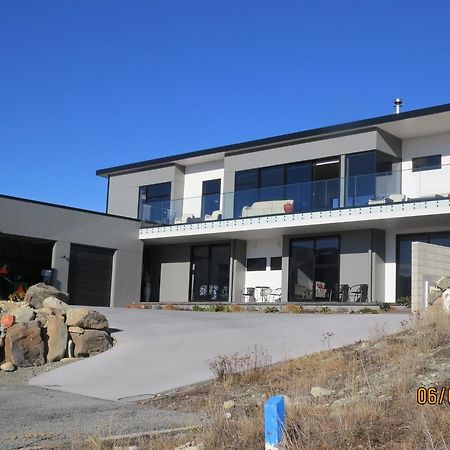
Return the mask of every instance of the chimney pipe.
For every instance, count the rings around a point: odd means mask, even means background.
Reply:
[[[396,98],[394,102],[395,108],[395,114],[400,114],[402,110],[402,99],[400,98]]]

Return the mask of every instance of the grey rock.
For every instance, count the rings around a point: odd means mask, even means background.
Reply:
[[[32,321],[35,317],[36,314],[34,310],[28,306],[21,306],[12,311],[12,313],[15,318],[15,322],[18,323],[26,323]]]
[[[112,345],[112,340],[110,336],[107,332],[98,330],[85,330],[84,334],[70,333],[70,337],[74,344],[74,357],[82,357],[91,356],[105,351],[109,349]]]
[[[442,290],[445,290],[450,288],[450,277],[444,276],[445,277],[441,277],[436,284],[436,286]]]
[[[54,309],[55,310],[60,311],[60,313],[64,315],[66,314],[68,309],[69,309],[69,305],[66,303],[57,298],[52,296],[53,297],[48,297],[43,300],[43,307],[46,308]]]
[[[68,302],[69,294],[59,291],[52,286],[47,285],[43,283],[39,283],[32,286],[26,292],[24,301],[34,308],[38,309],[43,307],[43,302],[46,298],[51,297],[55,297],[64,302]]]
[[[333,390],[329,389],[325,387],[318,386],[314,386],[311,390],[310,392],[312,396],[316,398],[327,397],[331,396],[333,394]]]
[[[85,330],[83,328],[76,326],[69,326],[69,329],[68,329],[70,333],[83,334]]]
[[[16,366],[12,363],[8,361],[0,365],[0,370],[1,370],[5,372],[12,372],[16,370]]]
[[[54,316],[48,320],[46,328],[47,334],[47,348],[48,346],[47,361],[49,362],[53,362],[61,360],[66,354],[68,337],[68,332],[66,324],[57,317]]]
[[[15,324],[8,328],[5,340],[5,359],[19,367],[26,367],[45,364],[45,347],[41,335],[41,327],[39,322],[34,321],[32,322]]]
[[[45,326],[50,318],[54,317],[58,317],[58,319],[64,322],[64,318],[60,310],[58,310],[51,308],[42,308],[34,310],[36,311],[36,315],[35,320],[40,322],[43,326]]]
[[[431,305],[442,296],[442,290],[434,287],[430,289],[428,296],[428,303]]]
[[[223,403],[223,409],[225,410],[229,410],[235,407],[235,402],[232,400],[228,400]]]
[[[92,310],[88,308],[77,307],[75,308],[71,308],[67,311],[66,320],[66,324],[71,327],[72,326],[80,327],[86,329],[103,330],[108,328],[109,326],[108,322],[105,316],[96,311]]]

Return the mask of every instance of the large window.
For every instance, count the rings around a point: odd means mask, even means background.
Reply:
[[[221,179],[215,179],[213,180],[208,180],[203,182],[202,193],[202,209],[201,213],[203,218],[206,215],[211,215],[215,211],[220,210],[220,193]]]
[[[322,238],[298,239],[291,241],[290,250],[289,275],[289,290],[288,297],[289,301],[328,301],[338,300],[333,297],[336,291],[335,287],[339,284],[339,268],[340,242],[338,237],[324,237]]]
[[[192,247],[191,262],[190,297],[190,301],[198,302],[203,301],[209,302],[214,301],[229,301],[229,295],[230,256],[230,244],[215,244],[213,245],[204,245]]]
[[[396,267],[397,271],[396,294],[397,299],[401,297],[407,297],[411,296],[411,278],[412,246],[412,242],[421,242],[450,247],[450,232],[441,232],[437,233],[427,233],[404,235],[397,236],[397,262]]]
[[[393,158],[381,152],[375,151],[369,151],[360,153],[350,154],[346,156],[346,191],[345,204],[347,207],[367,205],[369,200],[392,194],[399,193],[400,184],[397,176],[392,176],[392,168]]]
[[[170,207],[171,185],[171,182],[162,183],[139,187],[139,204],[138,217],[142,220],[153,223],[165,224],[169,223],[170,215]]]
[[[412,171],[414,172],[419,171],[423,171],[437,169],[441,169],[441,155],[432,155],[430,156],[426,156],[422,157],[412,158]]]

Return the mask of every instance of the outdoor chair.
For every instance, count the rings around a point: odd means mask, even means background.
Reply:
[[[281,302],[281,292],[282,292],[281,288],[275,288],[277,289],[272,289],[269,295],[269,301],[272,302]]]
[[[246,303],[250,303],[255,302],[255,288],[253,287],[244,287],[241,292],[241,296],[244,302]]]
[[[349,296],[350,286],[347,284],[335,284],[333,288],[332,288],[330,292],[329,299],[330,301],[347,302],[349,301]]]
[[[366,284],[358,284],[351,287],[349,293],[350,298],[353,297],[352,301],[357,302],[363,303],[367,302],[368,298],[368,285]]]

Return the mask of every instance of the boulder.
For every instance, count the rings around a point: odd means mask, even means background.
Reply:
[[[38,283],[38,284],[31,286],[27,291],[25,295],[24,301],[34,308],[38,309],[43,307],[43,302],[46,298],[51,297],[55,297],[60,300],[67,303],[69,298],[68,294],[57,290],[57,289],[52,286],[42,283]]]
[[[43,326],[45,326],[50,318],[55,317],[56,317],[63,322],[64,322],[64,318],[60,311],[60,310],[55,309],[51,308],[46,307],[48,308],[42,308],[35,310],[36,314],[35,320],[40,322]]]
[[[8,361],[0,365],[0,370],[1,370],[5,372],[12,372],[16,370],[16,366],[12,363]]]
[[[69,330],[70,333],[83,334],[85,330],[83,328],[74,326],[71,326],[70,325]]]
[[[66,314],[68,309],[69,309],[69,305],[56,297],[52,296],[53,297],[48,297],[43,300],[43,307],[55,310],[64,315]]]
[[[41,335],[41,327],[39,323],[35,321],[32,322],[16,324],[8,328],[5,340],[4,348],[5,354],[5,359],[19,367],[25,367],[45,364],[45,347]]]
[[[327,397],[333,394],[333,392],[332,390],[325,387],[318,386],[314,386],[311,390],[310,392],[313,397],[318,398],[323,397]]]
[[[443,303],[443,308],[446,313],[450,313],[450,289],[446,289],[442,295]]]
[[[74,344],[74,357],[82,357],[91,356],[105,351],[109,349],[112,345],[112,340],[110,336],[107,332],[98,330],[93,330],[89,329],[85,330],[83,334],[70,333],[70,337]]]
[[[431,305],[442,296],[442,290],[438,288],[434,287],[430,289],[428,296],[428,304]]]
[[[75,308],[71,308],[67,311],[66,320],[66,324],[69,326],[75,326],[87,329],[102,330],[107,329],[109,326],[108,322],[105,316],[96,311],[92,310],[88,308],[77,307]]]
[[[450,288],[450,277],[444,277],[446,276],[442,277],[441,277],[436,284],[436,286],[442,290],[445,290]]]
[[[47,346],[48,350],[47,357],[47,361],[50,362],[58,361],[64,357],[66,353],[68,337],[68,332],[67,327],[64,322],[57,317],[53,316],[48,320],[46,328],[47,332]]]
[[[225,410],[229,410],[235,407],[235,402],[232,400],[228,400],[223,403],[223,409]]]
[[[16,324],[17,323],[26,323],[31,321],[35,318],[35,314],[36,315],[34,310],[28,306],[23,305],[25,306],[19,306],[11,312],[14,315]]]

